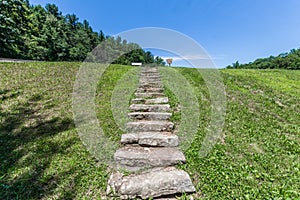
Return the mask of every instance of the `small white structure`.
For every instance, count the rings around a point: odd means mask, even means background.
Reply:
[[[138,63],[134,62],[130,64],[133,66],[141,66],[142,64],[143,63]]]

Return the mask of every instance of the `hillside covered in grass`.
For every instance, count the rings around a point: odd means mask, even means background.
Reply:
[[[210,95],[203,79],[196,69],[182,68],[175,69],[186,78],[193,87],[199,102],[200,112],[199,128],[189,149],[184,152],[187,159],[187,164],[179,166],[189,173],[197,190],[193,199],[295,199],[300,197],[300,163],[300,115],[300,71],[278,70],[220,70],[226,87],[227,103],[226,120],[222,137],[207,157],[199,158],[198,153],[210,119]],[[109,170],[105,164],[92,157],[83,145],[78,135],[73,121],[72,106],[72,98],[73,86],[80,63],[57,62],[59,63],[37,62],[33,63],[0,63],[0,109],[0,199],[104,199]],[[111,109],[111,99],[114,88],[125,73],[134,67],[129,66],[111,65],[104,74],[98,85],[96,99],[97,115],[106,134],[114,141],[118,141],[122,132],[115,123]],[[174,112],[178,112],[180,104],[170,90],[166,90],[171,102]],[[180,120],[176,117],[175,122],[180,124]]]

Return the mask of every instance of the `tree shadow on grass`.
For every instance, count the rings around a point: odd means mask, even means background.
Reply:
[[[45,108],[40,106],[43,102],[43,96],[39,95],[34,95],[25,103],[17,103],[12,109],[0,112],[0,199],[40,199],[52,193],[58,184],[53,184],[55,177],[44,177],[45,171],[50,165],[54,156],[61,154],[68,154],[67,149],[71,146],[78,142],[78,138],[74,137],[67,137],[61,140],[53,139],[57,134],[70,130],[75,131],[73,119],[65,117],[56,117],[49,114],[44,114],[40,111]],[[21,93],[15,93],[11,96],[9,91],[1,91],[1,95],[6,97],[1,100],[14,99],[18,97]],[[62,194],[61,198],[72,198],[75,192],[70,189]],[[64,173],[58,174],[60,179],[69,175],[71,168],[64,170]]]

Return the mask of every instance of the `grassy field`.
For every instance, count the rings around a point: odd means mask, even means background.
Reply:
[[[227,96],[227,110],[226,121],[222,137],[209,155],[203,159],[198,156],[198,151],[210,118],[210,97],[204,81],[195,69],[179,68],[177,69],[193,86],[201,108],[199,129],[191,146],[186,151],[187,164],[179,166],[190,174],[197,191],[193,199],[300,199],[300,105],[300,71],[268,70],[221,70],[226,88]],[[107,166],[93,158],[82,144],[72,119],[72,92],[76,74],[81,63],[48,63],[0,63],[0,179],[0,199],[104,199],[108,172]],[[103,129],[113,140],[118,141],[122,133],[114,121],[110,106],[112,92],[117,82],[132,67],[115,65],[107,70],[98,86],[96,98],[97,111],[99,120],[104,124]],[[166,90],[174,108],[178,105],[171,91]],[[181,118],[175,116],[174,121]]]

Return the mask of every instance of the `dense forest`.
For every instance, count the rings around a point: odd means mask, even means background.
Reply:
[[[95,59],[109,61],[108,57],[115,55],[121,56],[113,63],[124,64],[130,64],[131,62],[156,63],[164,65],[165,63],[162,58],[153,56],[149,51],[145,52],[138,44],[129,43],[119,37],[115,38],[106,35],[101,31],[95,33],[87,20],[79,21],[78,17],[74,14],[68,14],[64,16],[57,6],[53,4],[47,4],[44,9],[41,5],[30,5],[29,0],[1,0],[0,5],[0,57],[9,58],[25,59],[49,61],[83,61],[88,55],[90,59]],[[104,42],[110,48],[105,48],[107,52],[102,52],[96,51],[96,56],[92,57],[90,52],[97,46]]]
[[[247,64],[240,64],[238,61],[226,67],[229,69],[278,69],[282,69],[299,70],[300,68],[300,48],[296,50],[292,49],[289,53],[282,53],[275,57],[271,56],[267,58],[261,58],[257,59],[253,62],[251,62]]]

